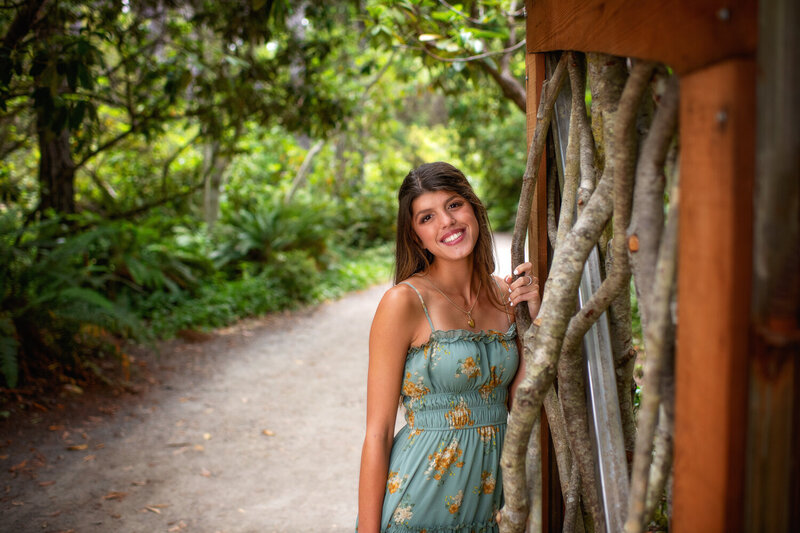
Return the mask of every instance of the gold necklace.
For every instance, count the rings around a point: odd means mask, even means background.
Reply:
[[[426,277],[431,284],[433,288],[443,296],[455,307],[462,312],[467,315],[467,323],[470,328],[474,328],[475,324],[474,320],[471,315],[471,313],[477,303],[481,288],[482,284],[482,280],[480,278],[478,288],[476,293],[476,297],[474,301],[468,310],[463,309],[462,307],[457,304],[440,289],[437,287],[430,277],[426,275]]]

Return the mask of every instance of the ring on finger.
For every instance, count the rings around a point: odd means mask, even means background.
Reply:
[[[528,282],[523,286],[529,286],[533,283],[533,279],[531,276],[525,275],[527,276],[523,276],[528,279]]]

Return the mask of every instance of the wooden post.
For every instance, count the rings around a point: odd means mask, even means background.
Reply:
[[[758,41],[756,1],[732,0],[721,4],[710,0],[666,0],[657,3],[634,0],[527,0],[527,50],[529,55],[556,50],[592,51],[660,61],[673,68],[681,80],[681,200],[679,258],[678,331],[676,362],[676,423],[672,530],[678,532],[743,530],[745,442],[747,432],[748,370],[754,340],[750,309],[753,256],[753,192],[755,148],[755,52]],[[800,500],[800,482],[794,479],[792,501]],[[798,468],[795,463],[792,474],[796,479]],[[796,426],[793,442],[799,441]]]
[[[744,454],[747,402],[747,363],[750,346],[749,326],[752,264],[752,197],[755,151],[755,61],[751,59],[733,59],[681,77],[680,136],[681,140],[678,301],[678,331],[676,361],[676,401],[673,521],[674,531],[734,532],[742,529]]]
[[[555,454],[544,408],[542,408],[540,437],[542,484],[542,532],[560,532],[563,519],[563,508],[560,484],[558,480],[558,470],[555,460]],[[528,247],[531,260],[533,264],[534,274],[539,280],[540,291],[542,290],[548,271],[547,202],[546,196],[547,180],[547,159],[545,155],[540,162],[538,182],[534,191],[534,197],[529,224]],[[526,131],[527,147],[531,144],[536,124],[536,117],[546,70],[545,63],[545,54],[526,54],[527,97],[526,106],[527,123]]]

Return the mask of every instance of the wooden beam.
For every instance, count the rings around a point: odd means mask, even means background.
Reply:
[[[542,531],[549,533],[561,532],[563,519],[562,500],[555,454],[544,408],[542,408],[540,437],[542,484]],[[547,159],[546,154],[540,162],[538,182],[534,191],[534,197],[529,224],[528,246],[530,259],[533,264],[534,275],[539,279],[540,291],[543,289],[548,270],[547,203],[546,198],[547,172]],[[542,90],[542,86],[546,76],[545,54],[526,54],[526,117],[526,137],[527,141],[526,152],[533,138],[536,124],[536,117]]]
[[[750,315],[752,272],[753,181],[755,160],[755,87],[756,68],[754,59],[731,59],[683,77],[681,81],[680,134],[681,143],[680,228],[678,291],[678,326],[676,364],[676,418],[673,505],[673,530],[679,533],[696,531],[717,532],[742,531],[743,515],[748,352],[751,346]]]
[[[655,60],[667,64],[681,75],[730,57],[752,55],[757,47],[756,2],[752,0],[729,0],[725,2],[714,0],[665,0],[657,2],[642,0],[563,0],[555,1],[527,0],[527,51],[531,53],[559,50],[573,50],[610,53],[614,55]]]
[[[534,276],[539,279],[541,291],[547,275],[547,217],[546,190],[546,157],[542,157],[539,166],[538,182],[534,191],[534,201],[529,222],[529,254],[534,264]],[[539,105],[542,88],[545,77],[545,54],[527,54],[526,59],[527,80],[526,127],[526,154],[532,140],[536,124],[536,116]]]

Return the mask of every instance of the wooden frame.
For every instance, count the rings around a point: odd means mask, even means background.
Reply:
[[[677,352],[676,357],[676,423],[672,530],[677,531],[742,531],[743,518],[749,349],[753,344],[750,310],[753,217],[752,194],[755,166],[755,87],[757,31],[756,2],[741,0],[721,4],[707,0],[669,0],[657,3],[632,0],[527,0],[528,133],[533,131],[544,62],[540,54],[555,50],[580,50],[656,60],[668,64],[680,77],[681,198]],[[533,209],[535,242],[546,239],[546,224],[540,225],[541,211]],[[547,264],[546,251],[532,244],[531,249],[539,254],[537,265]],[[545,189],[541,172],[537,206]],[[550,524],[549,530],[558,530],[558,524]]]

